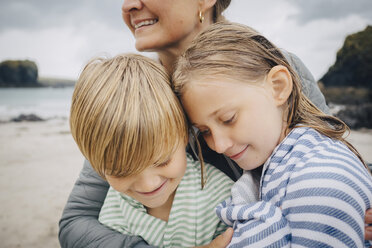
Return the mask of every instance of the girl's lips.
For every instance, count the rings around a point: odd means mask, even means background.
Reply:
[[[156,194],[161,191],[164,187],[164,186],[168,181],[168,179],[166,180],[156,189],[150,192],[137,192],[140,194],[147,196],[152,196]]]
[[[231,159],[236,160],[240,158],[247,149],[249,146],[248,144],[242,151],[232,156],[230,156]]]

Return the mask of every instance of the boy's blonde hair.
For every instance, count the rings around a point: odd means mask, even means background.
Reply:
[[[288,100],[287,133],[298,124],[310,127],[327,136],[341,141],[347,145],[358,157],[361,161],[365,164],[357,150],[348,142],[343,137],[344,133],[349,130],[346,124],[339,119],[335,117],[325,114],[320,110],[305,96],[301,90],[301,84],[298,76],[278,48],[256,31],[247,26],[240,24],[224,21],[213,24],[195,38],[190,46],[184,54],[179,59],[173,77],[173,87],[175,92],[181,96],[186,87],[188,82],[194,77],[200,78],[201,76],[210,77],[226,76],[236,79],[252,83],[256,83],[263,79],[272,68],[277,65],[282,65],[288,68],[293,81],[292,92]]]
[[[91,60],[84,68],[76,84],[72,99],[70,118],[70,125],[72,134],[82,153],[90,162],[95,171],[103,177],[107,175],[116,176],[127,176],[139,173],[149,166],[165,162],[179,145],[186,146],[188,130],[184,114],[180,104],[169,84],[169,76],[163,67],[150,59],[143,56],[132,54],[123,54],[110,59],[98,58]]]

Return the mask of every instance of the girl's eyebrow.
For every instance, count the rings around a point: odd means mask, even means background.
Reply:
[[[214,116],[218,114],[218,112],[222,111],[224,107],[221,107],[219,108],[212,113],[208,115],[210,116]]]
[[[210,114],[209,113],[208,117],[212,117],[217,115],[219,112],[223,111],[226,107],[227,106],[223,106],[219,108],[214,111]],[[192,122],[191,121],[191,125],[196,126],[194,127],[198,127],[199,125],[199,124]]]
[[[221,112],[226,112],[224,113],[232,111],[234,108],[232,106],[228,106],[224,105],[222,106],[221,106],[213,112],[207,116],[210,117],[216,116]]]

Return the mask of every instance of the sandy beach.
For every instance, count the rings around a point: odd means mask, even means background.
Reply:
[[[83,157],[77,147],[69,131],[67,121],[51,121],[47,122],[8,123],[0,124],[0,185],[1,189],[0,198],[1,203],[0,208],[0,231],[1,248],[22,247],[36,248],[49,247],[60,247],[58,240],[58,224],[64,205],[83,164]]]
[[[44,122],[0,123],[0,202],[0,233],[1,247],[6,248],[14,247],[41,248],[59,247],[58,236],[58,222],[67,198],[82,167],[84,159],[73,140],[66,120],[55,120]],[[351,131],[348,140],[352,142],[368,163],[372,161],[372,130]]]

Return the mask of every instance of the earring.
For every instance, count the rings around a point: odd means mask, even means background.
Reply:
[[[200,23],[203,23],[204,21],[204,16],[202,12],[203,11],[199,11],[199,19]]]

